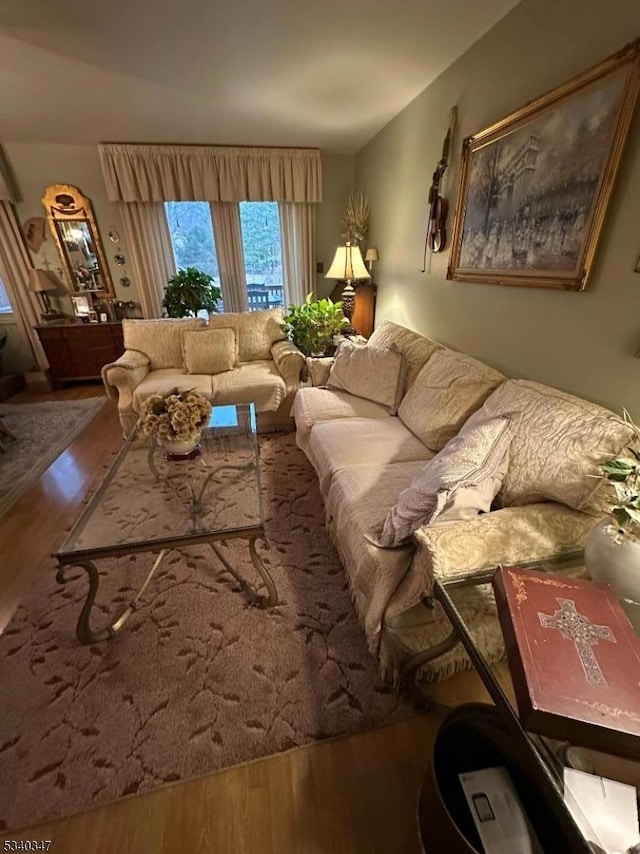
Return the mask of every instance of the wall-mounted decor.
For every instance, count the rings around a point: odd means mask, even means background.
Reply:
[[[640,87],[640,39],[553,91],[530,103],[483,131],[465,139],[448,279],[511,285],[584,290],[591,269],[602,224]]]
[[[44,217],[29,217],[23,224],[22,228],[26,243],[29,249],[34,253],[38,253],[46,237],[45,232],[45,221]]]
[[[49,226],[57,248],[72,292],[91,294],[100,299],[115,297],[113,285],[90,200],[82,194],[78,188],[68,185],[52,185],[46,189],[42,202],[46,212]]]

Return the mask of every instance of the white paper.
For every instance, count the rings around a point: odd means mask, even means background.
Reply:
[[[579,828],[587,841],[596,843],[609,854],[618,854],[626,851],[640,841],[640,833],[638,823],[637,793],[634,787],[570,768],[564,768],[565,802]]]
[[[470,810],[486,854],[542,854],[542,850],[528,822],[522,805],[506,768],[496,767],[460,774],[459,778]]]

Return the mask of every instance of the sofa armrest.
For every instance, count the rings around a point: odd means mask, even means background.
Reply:
[[[332,365],[334,361],[334,356],[329,357],[307,357],[306,362],[306,368],[308,377],[313,387],[323,387],[327,385]]]
[[[506,508],[482,515],[468,521],[454,521],[420,528],[412,536],[417,547],[412,564],[395,593],[387,611],[387,618],[393,618],[432,593],[434,579],[444,584],[471,584],[489,580],[498,565],[521,565],[543,563],[567,563],[580,560],[586,539],[596,521],[594,517],[553,502]]]
[[[288,394],[297,390],[300,384],[301,376],[305,363],[305,357],[297,347],[288,338],[274,343],[271,348],[271,354],[277,370],[285,382]]]
[[[149,372],[150,359],[141,352],[134,350],[126,350],[115,362],[103,366],[101,373],[103,381],[108,397],[113,400],[118,400],[118,409],[127,410],[132,408],[134,390],[139,385]]]

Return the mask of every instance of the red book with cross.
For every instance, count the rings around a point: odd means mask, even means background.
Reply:
[[[613,591],[608,585],[524,568],[499,568],[492,580],[521,722],[528,731],[630,758],[640,759],[640,641]]]

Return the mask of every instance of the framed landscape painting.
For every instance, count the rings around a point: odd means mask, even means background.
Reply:
[[[460,182],[447,279],[512,285],[583,290],[586,286],[613,183],[631,121],[640,84],[640,42],[635,42],[563,86],[528,104],[501,121],[464,141]]]

